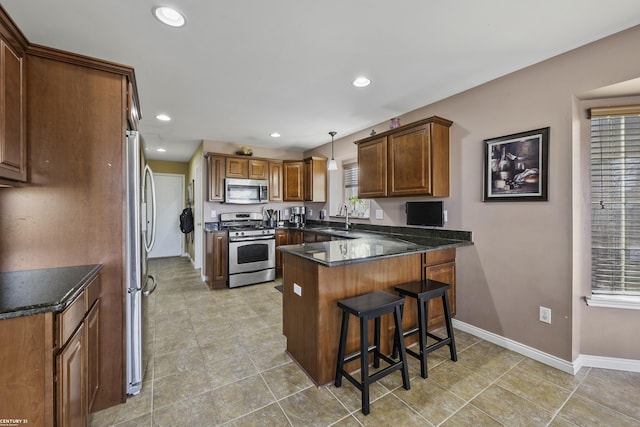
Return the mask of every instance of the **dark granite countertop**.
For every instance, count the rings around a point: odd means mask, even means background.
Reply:
[[[58,312],[64,310],[98,274],[102,268],[102,264],[87,265],[8,272],[0,272],[0,320],[49,312]]]
[[[406,227],[382,227],[354,228],[347,230],[322,224],[313,224],[304,228],[305,231],[328,235],[340,239],[325,242],[307,243],[296,245],[278,246],[278,250],[308,259],[330,267],[391,257],[469,246],[473,245],[470,232],[450,230],[442,230],[422,229]]]

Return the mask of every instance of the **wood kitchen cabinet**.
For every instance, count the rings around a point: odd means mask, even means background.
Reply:
[[[212,155],[206,154],[207,161],[208,181],[208,201],[215,201],[220,202],[224,200],[224,189],[225,167],[225,158],[221,156]]]
[[[311,157],[304,159],[304,166],[303,170],[304,174],[303,184],[304,192],[304,201],[317,202],[326,202],[327,196],[327,158]]]
[[[375,198],[387,196],[387,137],[381,137],[368,140],[358,144],[358,198]]]
[[[259,159],[251,159],[235,157],[226,157],[226,177],[231,178],[261,179],[265,180],[269,178],[268,160]]]
[[[303,185],[304,177],[304,161],[283,161],[283,201],[304,201],[304,189]]]
[[[276,229],[275,234],[275,243],[276,247],[285,245],[289,244],[288,241],[288,231],[285,229]],[[276,259],[276,277],[282,277],[282,253],[276,249],[275,261]]]
[[[422,259],[424,267],[424,273],[427,279],[434,280],[452,285],[451,289],[448,292],[448,296],[451,313],[451,317],[454,317],[456,313],[456,265],[455,261],[456,249],[447,249],[445,250],[435,251],[424,254]],[[428,322],[428,331],[444,325],[444,311],[441,298],[429,300],[428,311],[429,315]]]
[[[8,23],[0,22],[0,185],[14,185],[11,181],[23,182],[27,181],[26,134],[26,88],[24,68],[24,47],[17,42],[17,30]]]
[[[228,235],[226,231],[206,232],[206,244],[205,271],[207,278],[207,284],[210,289],[219,289],[226,288],[227,284],[228,270]]]
[[[413,123],[355,142],[358,146],[358,189],[360,198],[422,195],[436,197],[449,197],[449,128],[453,122],[436,116],[429,118]]]
[[[56,357],[56,376],[57,414],[58,426],[84,426],[88,424],[88,416],[90,412],[99,386],[97,374],[100,365],[98,348],[99,338],[99,312],[100,276],[97,276],[71,304],[61,313],[56,316],[56,321],[58,336],[57,341],[60,349]]]
[[[269,201],[283,201],[283,161],[269,161]]]

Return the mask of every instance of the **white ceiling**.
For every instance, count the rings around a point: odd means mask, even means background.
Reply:
[[[187,161],[203,139],[301,151],[330,142],[329,131],[338,131],[337,139],[535,63],[625,29],[640,24],[640,5],[637,0],[539,0],[535,1],[479,0],[386,0],[252,0],[135,0],[1,0],[1,4],[31,42],[128,65],[135,67],[143,118],[140,129],[148,148],[148,159]],[[150,10],[156,5],[173,5],[187,16],[187,25],[180,29],[166,27],[155,20]],[[374,82],[366,89],[355,89],[350,82],[363,73]],[[173,117],[169,123],[158,122],[154,117],[161,112]],[[268,136],[273,130],[283,134],[278,140]],[[166,148],[167,153],[156,153],[158,147]]]

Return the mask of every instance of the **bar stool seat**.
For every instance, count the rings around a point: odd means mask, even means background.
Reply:
[[[420,361],[421,367],[421,375],[424,379],[428,377],[427,361],[427,354],[448,344],[450,351],[450,357],[452,361],[457,361],[457,354],[456,350],[447,291],[451,289],[451,285],[433,280],[421,280],[395,286],[394,290],[398,292],[401,297],[408,297],[415,298],[417,302],[418,313],[418,319],[417,326],[413,328],[403,332],[403,338],[401,344],[404,345],[404,338],[419,333],[419,352],[415,352],[407,347],[406,352]],[[445,324],[447,332],[447,338],[442,338],[437,336],[427,331],[428,311],[428,302],[435,298],[441,298],[444,311]],[[398,342],[394,340],[394,345],[392,357],[397,357],[398,350],[397,346]],[[427,338],[428,336],[437,342],[427,346]]]
[[[402,334],[401,309],[404,304],[404,298],[384,291],[377,291],[366,294],[338,301],[337,305],[343,311],[335,380],[335,387],[341,387],[343,375],[361,391],[362,401],[362,413],[367,416],[370,411],[369,387],[372,383],[397,370],[402,370],[403,386],[408,391],[410,387],[404,342],[401,338]],[[395,325],[394,342],[400,342],[399,346],[394,345],[394,351],[399,352],[400,356],[398,361],[394,360],[380,352],[380,321],[381,315],[393,313]],[[345,357],[349,318],[351,314],[360,318],[360,350]],[[356,379],[344,369],[344,364],[359,358],[361,365],[361,382]],[[380,358],[390,365],[369,376],[368,360],[370,352],[373,352],[374,360],[373,367],[378,369]],[[368,346],[368,321],[374,318],[374,346]]]

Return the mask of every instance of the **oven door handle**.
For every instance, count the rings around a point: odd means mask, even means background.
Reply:
[[[275,236],[250,236],[248,237],[238,237],[230,238],[229,242],[239,242],[256,241],[271,240],[275,240]]]

